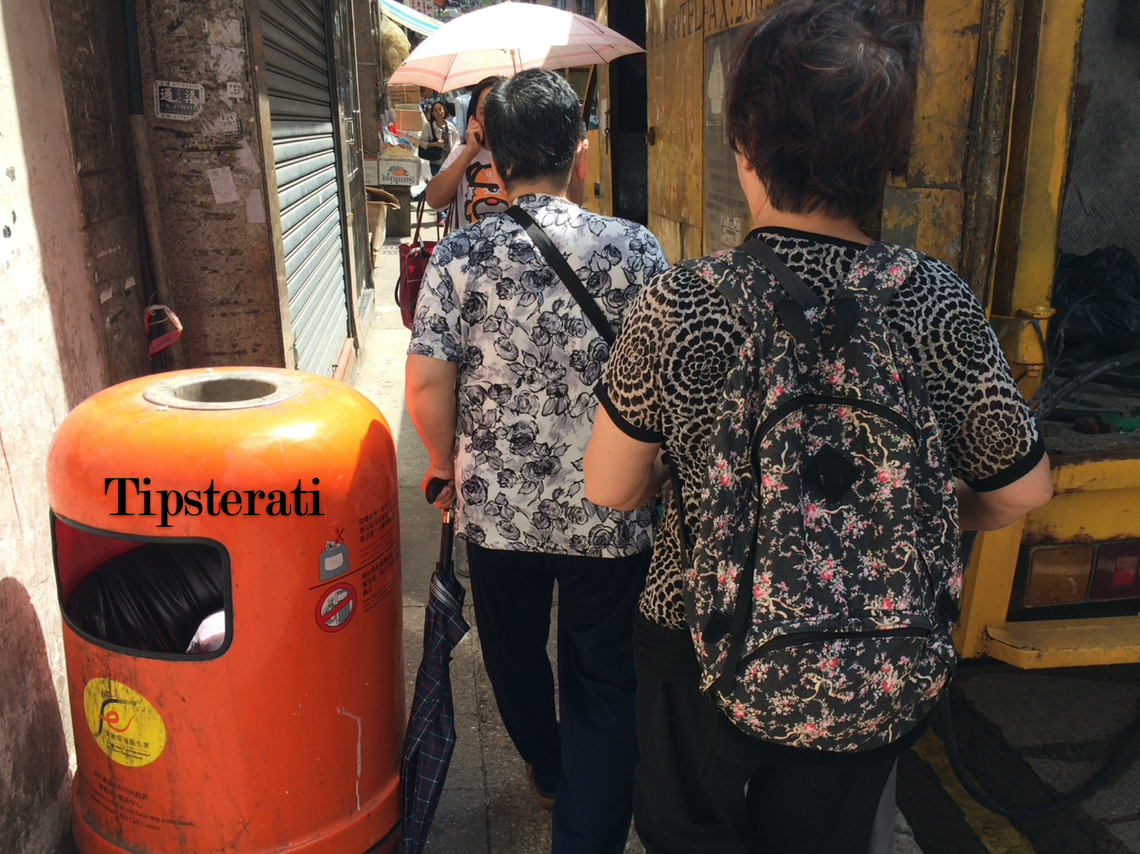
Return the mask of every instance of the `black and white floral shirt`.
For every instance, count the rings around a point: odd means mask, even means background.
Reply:
[[[598,402],[592,391],[601,377],[609,349],[525,231],[506,215],[497,213],[446,237],[435,249],[421,288],[408,353],[454,362],[458,367],[456,445],[457,533],[486,548],[619,558],[650,549],[652,540],[652,508],[625,513],[593,505],[584,498],[583,459]],[[531,195],[517,200],[563,253],[617,332],[624,312],[645,282],[668,267],[660,244],[643,226],[595,214],[558,197]]]

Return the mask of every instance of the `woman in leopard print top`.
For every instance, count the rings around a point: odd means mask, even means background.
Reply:
[[[727,105],[728,133],[758,236],[826,303],[869,241],[856,223],[873,205],[885,174],[905,162],[920,36],[916,26],[875,0],[791,0],[777,5],[741,36],[732,60]],[[923,728],[881,749],[852,754],[829,754],[760,742],[742,735],[697,689],[698,668],[685,622],[678,529],[673,503],[667,501],[637,627],[639,763],[635,794],[635,825],[650,854],[710,852],[865,853],[883,787],[898,754],[908,748]],[[697,530],[697,500],[724,380],[737,350],[749,334],[707,273],[713,267],[697,261],[696,270],[675,267],[646,285],[628,315],[598,390],[601,403],[586,460],[586,495],[595,503],[619,509],[638,506],[659,490],[667,477],[660,451],[667,447],[682,482],[687,530]],[[981,306],[966,283],[943,263],[926,258],[885,308],[889,325],[904,341],[922,373],[955,476],[962,527],[976,531],[1003,527],[1047,500],[1052,491],[1043,445]],[[716,255],[716,268],[743,281],[758,271],[751,256],[736,250]]]

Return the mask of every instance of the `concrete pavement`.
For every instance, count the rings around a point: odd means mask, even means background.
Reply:
[[[482,662],[469,595],[464,610],[472,629],[456,650],[451,669],[458,736],[451,768],[426,850],[430,854],[542,854],[550,851],[550,813],[538,806],[531,795],[523,764],[502,726]],[[376,403],[389,422],[397,446],[403,567],[404,626],[407,696],[410,704],[415,673],[421,657],[424,612],[430,575],[439,556],[440,513],[425,502],[419,487],[428,459],[406,412],[403,394],[404,361],[409,336],[391,296],[398,273],[398,239],[392,237],[382,249],[374,278],[378,308],[366,338],[363,356],[354,385]],[[922,854],[900,813],[896,822],[896,854]],[[626,854],[643,854],[644,849],[632,831]],[[458,545],[460,580],[465,582],[461,541]],[[434,227],[427,236],[435,239]]]

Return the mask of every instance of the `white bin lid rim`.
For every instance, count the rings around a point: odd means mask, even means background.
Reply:
[[[276,372],[250,370],[217,373],[205,372],[195,375],[161,380],[147,387],[143,393],[144,399],[157,406],[181,409],[214,411],[246,409],[273,405],[292,398],[302,390],[302,384],[295,378]]]

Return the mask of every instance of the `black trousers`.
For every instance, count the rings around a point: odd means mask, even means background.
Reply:
[[[485,666],[505,727],[524,761],[535,767],[535,778],[540,788],[557,793],[553,821],[553,854],[620,854],[625,848],[632,809],[632,780],[637,754],[634,726],[635,674],[633,660],[633,626],[650,556],[649,552],[630,558],[610,559],[492,550],[469,544],[468,551],[473,602]],[[558,709],[556,714],[554,678],[547,650],[554,583],[558,583]]]
[[[866,854],[882,792],[898,753],[892,750],[866,758],[839,757],[766,745],[743,734],[699,692],[697,665],[687,631],[671,632],[639,617],[636,644],[637,678],[637,722],[640,757],[635,776],[634,824],[648,854]]]

